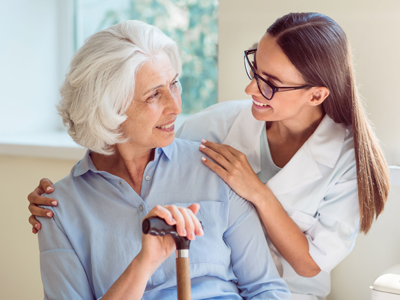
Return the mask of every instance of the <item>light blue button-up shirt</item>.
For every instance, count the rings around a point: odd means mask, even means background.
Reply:
[[[192,299],[290,299],[290,293],[285,282],[280,278],[270,254],[258,216],[253,206],[241,198],[224,183],[222,179],[200,162],[202,154],[198,151],[199,143],[176,139],[170,146],[156,149],[154,160],[148,163],[144,173],[140,196],[122,179],[107,172],[96,170],[88,151],[83,159],[75,165],[68,176],[55,184],[55,190],[51,197],[59,200],[59,205],[53,208],[45,207],[55,212],[52,219],[40,218],[43,227],[39,234],[40,260],[45,299],[100,299],[128,266],[141,249],[141,221],[155,205],[173,204],[186,207],[193,203],[200,203],[201,207],[197,215],[203,224],[205,234],[191,243],[190,252],[190,270],[192,289]],[[176,282],[175,254],[172,254],[153,274],[147,284],[143,299],[177,299]]]

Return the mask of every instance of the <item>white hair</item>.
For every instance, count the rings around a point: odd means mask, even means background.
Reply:
[[[181,64],[176,43],[168,37],[158,28],[136,20],[125,21],[97,33],[88,38],[74,56],[64,82],[60,89],[61,99],[57,108],[70,135],[75,142],[95,152],[108,155],[113,153],[109,146],[126,141],[119,130],[120,126],[127,118],[126,112],[132,102],[135,85],[135,75],[142,65],[161,51],[165,51],[169,57],[172,65],[177,73],[181,75]]]

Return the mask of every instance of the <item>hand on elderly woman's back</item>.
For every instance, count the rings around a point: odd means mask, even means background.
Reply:
[[[178,234],[181,236],[185,236],[190,240],[194,240],[196,235],[201,236],[204,234],[200,223],[196,216],[196,215],[200,208],[200,204],[191,204],[188,208],[182,207],[178,207],[174,205],[156,206],[151,210],[145,218],[156,216],[162,218],[169,225],[176,225]],[[142,261],[156,268],[168,257],[172,254],[176,247],[173,239],[170,235],[160,236],[153,236],[142,234],[142,249],[138,256]]]
[[[27,198],[30,203],[28,208],[32,215],[29,218],[29,222],[32,226],[32,231],[35,235],[41,228],[41,223],[37,220],[35,216],[52,218],[50,217],[54,217],[52,211],[39,207],[38,205],[54,206],[58,205],[57,201],[58,200],[40,196],[45,193],[49,194],[53,192],[54,188],[50,179],[42,178],[39,183],[35,190],[30,193]]]

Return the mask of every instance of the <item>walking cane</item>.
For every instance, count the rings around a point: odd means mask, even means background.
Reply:
[[[178,300],[191,300],[191,290],[190,271],[189,250],[191,241],[184,237],[178,235],[175,225],[171,226],[167,224],[164,220],[158,217],[151,217],[144,220],[142,224],[142,232],[145,234],[149,234],[155,236],[163,236],[168,234],[172,236],[175,242],[176,246],[176,262],[177,284]]]

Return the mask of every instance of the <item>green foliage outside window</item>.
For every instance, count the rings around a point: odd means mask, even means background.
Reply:
[[[117,23],[123,20],[140,20],[158,27],[178,44],[183,65],[183,71],[180,80],[183,88],[182,99],[182,113],[187,114],[195,113],[217,102],[217,51],[218,29],[217,25],[218,9],[218,0],[127,0],[128,6],[123,9],[111,9],[106,12],[99,26],[98,30],[102,29]]]

